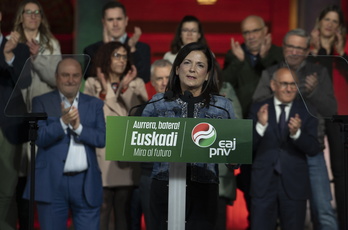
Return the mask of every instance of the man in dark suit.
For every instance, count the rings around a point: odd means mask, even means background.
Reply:
[[[0,129],[0,178],[0,230],[12,230],[16,229],[17,211],[15,199],[15,192],[17,183],[21,151],[21,143],[22,143],[28,140],[28,134],[26,124],[21,118],[7,117],[8,113],[4,111],[6,105],[10,98],[21,71],[26,60],[30,55],[29,50],[25,45],[18,43],[18,34],[13,32],[9,41],[4,37],[2,35],[0,29]],[[25,105],[21,93],[17,92],[16,97],[13,97],[12,103],[15,103],[15,107],[10,107],[15,109],[11,111],[13,115],[22,115],[19,113],[25,112]],[[2,19],[1,10],[0,12],[0,24]]]
[[[334,149],[343,150],[343,145],[338,141],[340,137],[329,131],[334,131],[330,121],[332,119],[326,119],[337,113],[337,104],[331,79],[327,69],[320,65],[309,55],[310,51],[310,37],[307,32],[302,29],[295,29],[290,31],[284,36],[283,43],[283,54],[286,61],[270,67],[263,71],[261,78],[253,96],[253,101],[260,101],[273,96],[270,84],[273,72],[283,66],[288,66],[291,70],[295,71],[299,79],[298,86],[302,97],[305,102],[311,104],[312,107],[316,109],[316,113],[319,120],[318,133],[318,138],[320,146],[319,153],[314,156],[307,156],[311,186],[311,195],[309,200],[311,219],[313,229],[323,229],[338,230],[338,225],[336,215],[331,203],[332,198],[329,175],[324,156],[325,143],[324,138],[327,133],[330,152],[330,157],[337,153]],[[334,179],[335,183],[335,187],[339,186],[339,183]],[[337,206],[343,203],[336,200]],[[325,123],[330,126],[325,127]],[[331,159],[331,168],[333,162]],[[344,195],[343,200],[347,197]],[[340,214],[339,209],[338,207],[338,214]],[[336,126],[336,123],[332,125]],[[335,191],[337,195],[337,189]]]
[[[251,116],[255,124],[254,135],[254,148],[255,152],[254,159],[252,166],[251,195],[251,207],[252,212],[251,219],[251,229],[263,230],[275,229],[277,220],[279,217],[282,230],[304,229],[306,202],[310,194],[310,183],[306,155],[316,155],[319,151],[319,145],[317,135],[317,120],[308,113],[302,101],[296,99],[297,89],[295,81],[296,78],[295,73],[286,68],[280,68],[274,74],[270,84],[275,96],[262,102],[254,104],[251,108]]]
[[[132,54],[131,58],[137,69],[138,77],[142,78],[146,84],[150,79],[150,74],[151,56],[150,49],[149,45],[138,41],[139,37],[140,39],[141,32],[140,28],[136,27],[133,35],[131,38],[127,35],[126,30],[128,23],[128,17],[125,8],[123,4],[117,1],[110,1],[103,6],[102,13],[103,35],[103,41],[99,41],[86,47],[83,52],[91,57],[91,62],[87,69],[85,76],[85,79],[96,74],[93,71],[93,60],[97,52],[101,45],[108,42],[114,41],[118,41],[122,43],[127,43],[129,46]]]
[[[79,92],[79,88],[82,80],[82,72],[81,65],[74,58],[66,58],[59,62],[56,72],[56,81],[58,90],[33,98],[33,112],[40,113],[45,112],[49,115],[47,121],[39,121],[38,137],[36,142],[38,149],[36,160],[35,177],[36,182],[35,191],[35,198],[38,210],[40,226],[42,230],[60,230],[67,229],[66,225],[70,209],[72,214],[75,230],[90,229],[99,229],[100,207],[102,203],[102,191],[101,172],[97,163],[95,147],[101,148],[105,146],[105,124],[102,101],[98,99]],[[25,198],[29,197],[29,180],[25,192]]]

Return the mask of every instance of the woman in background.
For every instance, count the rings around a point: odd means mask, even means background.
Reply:
[[[342,56],[347,55],[345,52],[346,34],[346,30],[343,12],[338,6],[334,5],[330,5],[321,11],[318,18],[314,29],[311,34],[311,53],[314,55],[333,55],[333,54]]]
[[[27,45],[29,49],[31,58],[24,66],[19,80],[21,83],[25,81],[26,88],[21,89],[24,101],[27,107],[27,110],[30,114],[32,107],[32,101],[33,97],[52,91],[56,85],[55,71],[58,63],[61,59],[61,52],[59,43],[51,33],[48,21],[42,6],[38,0],[25,0],[24,1],[20,1],[15,18],[14,26],[13,30],[9,36],[18,39],[19,42]],[[17,188],[17,197],[19,217],[19,221],[21,224],[21,228],[25,228],[25,226],[29,226],[28,208],[28,201],[22,198],[22,194],[25,187],[28,168],[29,163],[30,147],[29,143],[24,143],[22,151],[21,163]],[[26,83],[30,82],[29,87]]]
[[[340,7],[335,5],[330,5],[322,10],[317,19],[315,27],[311,34],[311,52],[315,61],[327,68],[332,81],[338,106],[337,114],[346,115],[348,114],[348,107],[347,103],[348,91],[348,70],[347,72],[348,64],[347,65],[348,58],[347,53],[348,47],[345,48],[346,44],[346,27],[343,13]],[[326,122],[326,132],[329,144],[331,167],[334,179],[336,204],[337,206],[337,214],[340,229],[344,229],[348,226],[346,208],[348,204],[346,197],[345,183],[345,166],[348,162],[344,162],[344,145],[342,141],[339,124],[327,119]],[[314,227],[318,227],[316,223],[314,221]],[[326,55],[331,55],[331,57],[325,56]],[[323,221],[327,221],[326,217]]]
[[[95,66],[97,77],[88,77],[85,83],[84,92],[89,95],[97,97],[104,101],[104,116],[127,116],[130,109],[134,106],[148,101],[144,83],[142,79],[137,77],[137,72],[135,67],[130,60],[130,51],[128,46],[119,42],[110,42],[103,45],[98,51],[95,60]],[[101,210],[100,230],[108,230],[111,211],[114,211],[115,229],[126,230],[130,229],[131,216],[130,209],[133,191],[138,182],[140,175],[140,169],[137,163],[110,161],[105,161],[105,148],[101,149],[97,149],[97,159],[102,172],[103,190],[103,204]]]
[[[27,44],[30,50],[32,67],[31,72],[31,84],[27,89],[23,90],[23,95],[27,104],[29,113],[31,110],[31,101],[33,97],[37,96],[50,91],[56,86],[55,72],[57,64],[61,58],[60,55],[61,54],[59,42],[54,37],[50,30],[47,18],[39,1],[35,0],[27,0],[20,2],[15,19],[14,31],[10,36],[19,36],[19,42]]]
[[[207,42],[204,36],[204,34],[201,22],[195,16],[187,15],[181,21],[176,31],[175,36],[172,42],[171,43],[171,50],[166,53],[165,54],[163,58],[168,60],[172,63],[173,63],[176,56],[180,49],[185,45],[193,42],[197,42],[207,46]]]

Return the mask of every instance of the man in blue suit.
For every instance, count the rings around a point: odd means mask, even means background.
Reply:
[[[95,147],[101,148],[105,146],[105,123],[103,111],[103,102],[96,98],[80,93],[79,89],[83,75],[81,65],[74,58],[66,58],[58,63],[56,74],[57,90],[37,97],[33,99],[33,112],[38,113],[47,112],[48,120],[38,122],[38,135],[37,142],[38,150],[36,160],[35,177],[36,183],[35,190],[40,226],[44,230],[61,230],[68,229],[66,225],[70,209],[72,214],[75,230],[89,229],[98,230],[99,226],[100,207],[102,203],[102,190],[101,173],[96,158]],[[25,197],[29,197],[29,181],[26,188]]]
[[[297,94],[297,89],[295,81],[296,75],[287,68],[280,68],[274,74],[270,84],[275,96],[260,103],[253,104],[251,111],[251,116],[255,124],[254,131],[254,160],[252,166],[251,193],[251,229],[264,230],[275,229],[277,220],[279,217],[282,230],[304,229],[306,202],[310,194],[310,183],[306,155],[316,155],[319,151],[319,144],[317,138],[317,120],[308,113],[302,101],[295,99]]]

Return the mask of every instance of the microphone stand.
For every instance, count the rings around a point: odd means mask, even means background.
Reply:
[[[28,121],[29,125],[29,135],[30,147],[31,151],[30,154],[31,159],[30,166],[30,189],[29,210],[29,230],[33,230],[34,228],[34,212],[35,208],[34,204],[35,198],[35,156],[36,158],[35,151],[35,142],[37,138],[37,133],[38,127],[37,122],[40,120],[46,120],[47,118],[47,113],[29,113],[24,115],[24,118]]]
[[[163,97],[159,99],[152,101],[148,101],[144,103],[137,105],[133,106],[130,110],[129,109],[128,116],[141,116],[142,112],[145,108],[147,105],[152,104],[161,100],[171,100],[173,96],[173,92],[171,91],[166,91],[163,95]],[[134,109],[137,109],[134,114],[132,113]]]

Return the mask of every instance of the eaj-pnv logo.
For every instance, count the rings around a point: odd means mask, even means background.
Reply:
[[[191,136],[193,141],[197,146],[205,148],[210,146],[215,142],[217,135],[216,129],[210,124],[208,123],[199,123],[193,128]]]

